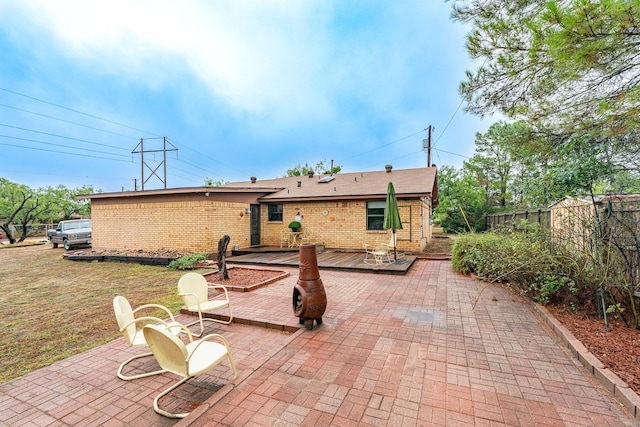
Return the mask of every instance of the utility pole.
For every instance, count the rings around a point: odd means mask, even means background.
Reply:
[[[423,147],[427,152],[427,167],[431,167],[431,142],[432,126],[430,125],[424,130],[428,131],[428,134],[427,139],[423,139]]]

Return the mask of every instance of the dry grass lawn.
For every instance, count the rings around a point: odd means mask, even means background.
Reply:
[[[0,346],[0,382],[7,382],[39,368],[109,341],[120,336],[114,314],[112,302],[115,295],[124,295],[133,307],[146,303],[157,303],[167,306],[173,313],[177,313],[182,305],[176,291],[177,282],[183,271],[171,271],[164,267],[122,263],[69,261],[62,258],[64,249],[53,249],[48,245],[12,247],[0,246],[0,328],[2,335]]]

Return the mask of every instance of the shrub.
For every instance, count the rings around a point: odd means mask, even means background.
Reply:
[[[296,229],[296,230],[301,228],[301,223],[298,221],[291,221],[288,226],[288,228],[292,229]]]
[[[206,253],[196,253],[198,254],[186,255],[174,260],[167,266],[168,269],[173,270],[188,270],[195,269],[195,263],[204,261],[208,258]]]
[[[515,286],[535,300],[545,304],[573,299],[580,289],[591,284],[588,271],[581,271],[578,267],[584,263],[578,262],[579,255],[567,253],[565,249],[555,244],[543,234],[539,228],[527,224],[520,227],[499,230],[480,234],[468,234],[459,236],[456,240],[452,252],[452,264],[455,269],[465,274],[473,273],[481,280],[491,282],[503,282]]]

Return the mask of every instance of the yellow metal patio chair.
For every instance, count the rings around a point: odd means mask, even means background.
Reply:
[[[306,228],[302,231],[302,233],[300,237],[300,243],[315,243],[314,240],[313,230]]]
[[[210,334],[195,342],[191,333],[187,328],[183,327],[190,341],[186,344],[163,328],[156,325],[148,325],[143,328],[144,337],[147,341],[152,352],[161,368],[182,377],[182,379],[156,396],[153,403],[154,410],[161,415],[171,418],[185,418],[190,413],[173,413],[159,408],[159,400],[194,376],[208,371],[226,359],[229,360],[233,373],[233,378],[237,378],[237,372],[228,343],[222,335],[216,334]]]
[[[392,233],[390,239],[389,238],[388,248],[389,252],[397,258],[400,258],[405,256],[404,252],[399,252],[397,249],[397,233]],[[394,254],[394,247],[395,249],[395,256]]]
[[[390,258],[388,247],[386,242],[379,242],[374,245],[364,244],[365,254],[364,263],[371,265],[379,265],[385,263],[394,263],[394,259]]]
[[[127,299],[122,296],[116,296],[113,301],[114,310],[119,329],[123,335],[128,346],[133,347],[146,347],[147,343],[143,335],[142,326],[150,322],[159,324],[164,328],[169,328],[170,332],[176,335],[181,332],[181,325],[174,318],[172,314],[166,307],[156,304],[146,304],[133,309]],[[162,370],[133,375],[126,375],[122,372],[125,366],[132,361],[139,358],[151,356],[153,354],[149,352],[131,357],[121,364],[117,372],[117,376],[123,380],[132,380],[162,373],[166,371]],[[153,309],[159,309],[165,311],[170,321],[168,322],[153,316],[141,316],[136,318],[136,314],[142,310],[150,310]]]
[[[282,231],[281,229],[280,242],[280,247],[282,248],[285,246],[289,248],[291,247],[291,231],[288,229],[283,229]]]
[[[209,284],[204,276],[198,273],[192,272],[184,275],[179,279],[178,286],[178,293],[182,298],[184,303],[189,311],[198,313],[199,320],[185,325],[190,326],[200,323],[200,334],[193,334],[199,338],[204,332],[204,320],[225,324],[230,324],[233,319],[228,291],[225,286]],[[217,319],[203,316],[203,312],[209,312],[213,310],[217,310],[227,307],[228,311],[228,320]],[[210,300],[208,295],[210,288],[220,292]]]

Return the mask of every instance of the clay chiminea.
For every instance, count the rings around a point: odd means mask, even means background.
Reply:
[[[327,303],[327,299],[324,287],[320,278],[317,262],[316,247],[314,243],[302,243],[300,247],[299,279],[294,287],[293,294],[293,307],[294,315],[299,317],[299,323],[304,324],[307,330],[312,330],[314,319],[318,325],[322,324],[322,316],[325,311]]]

